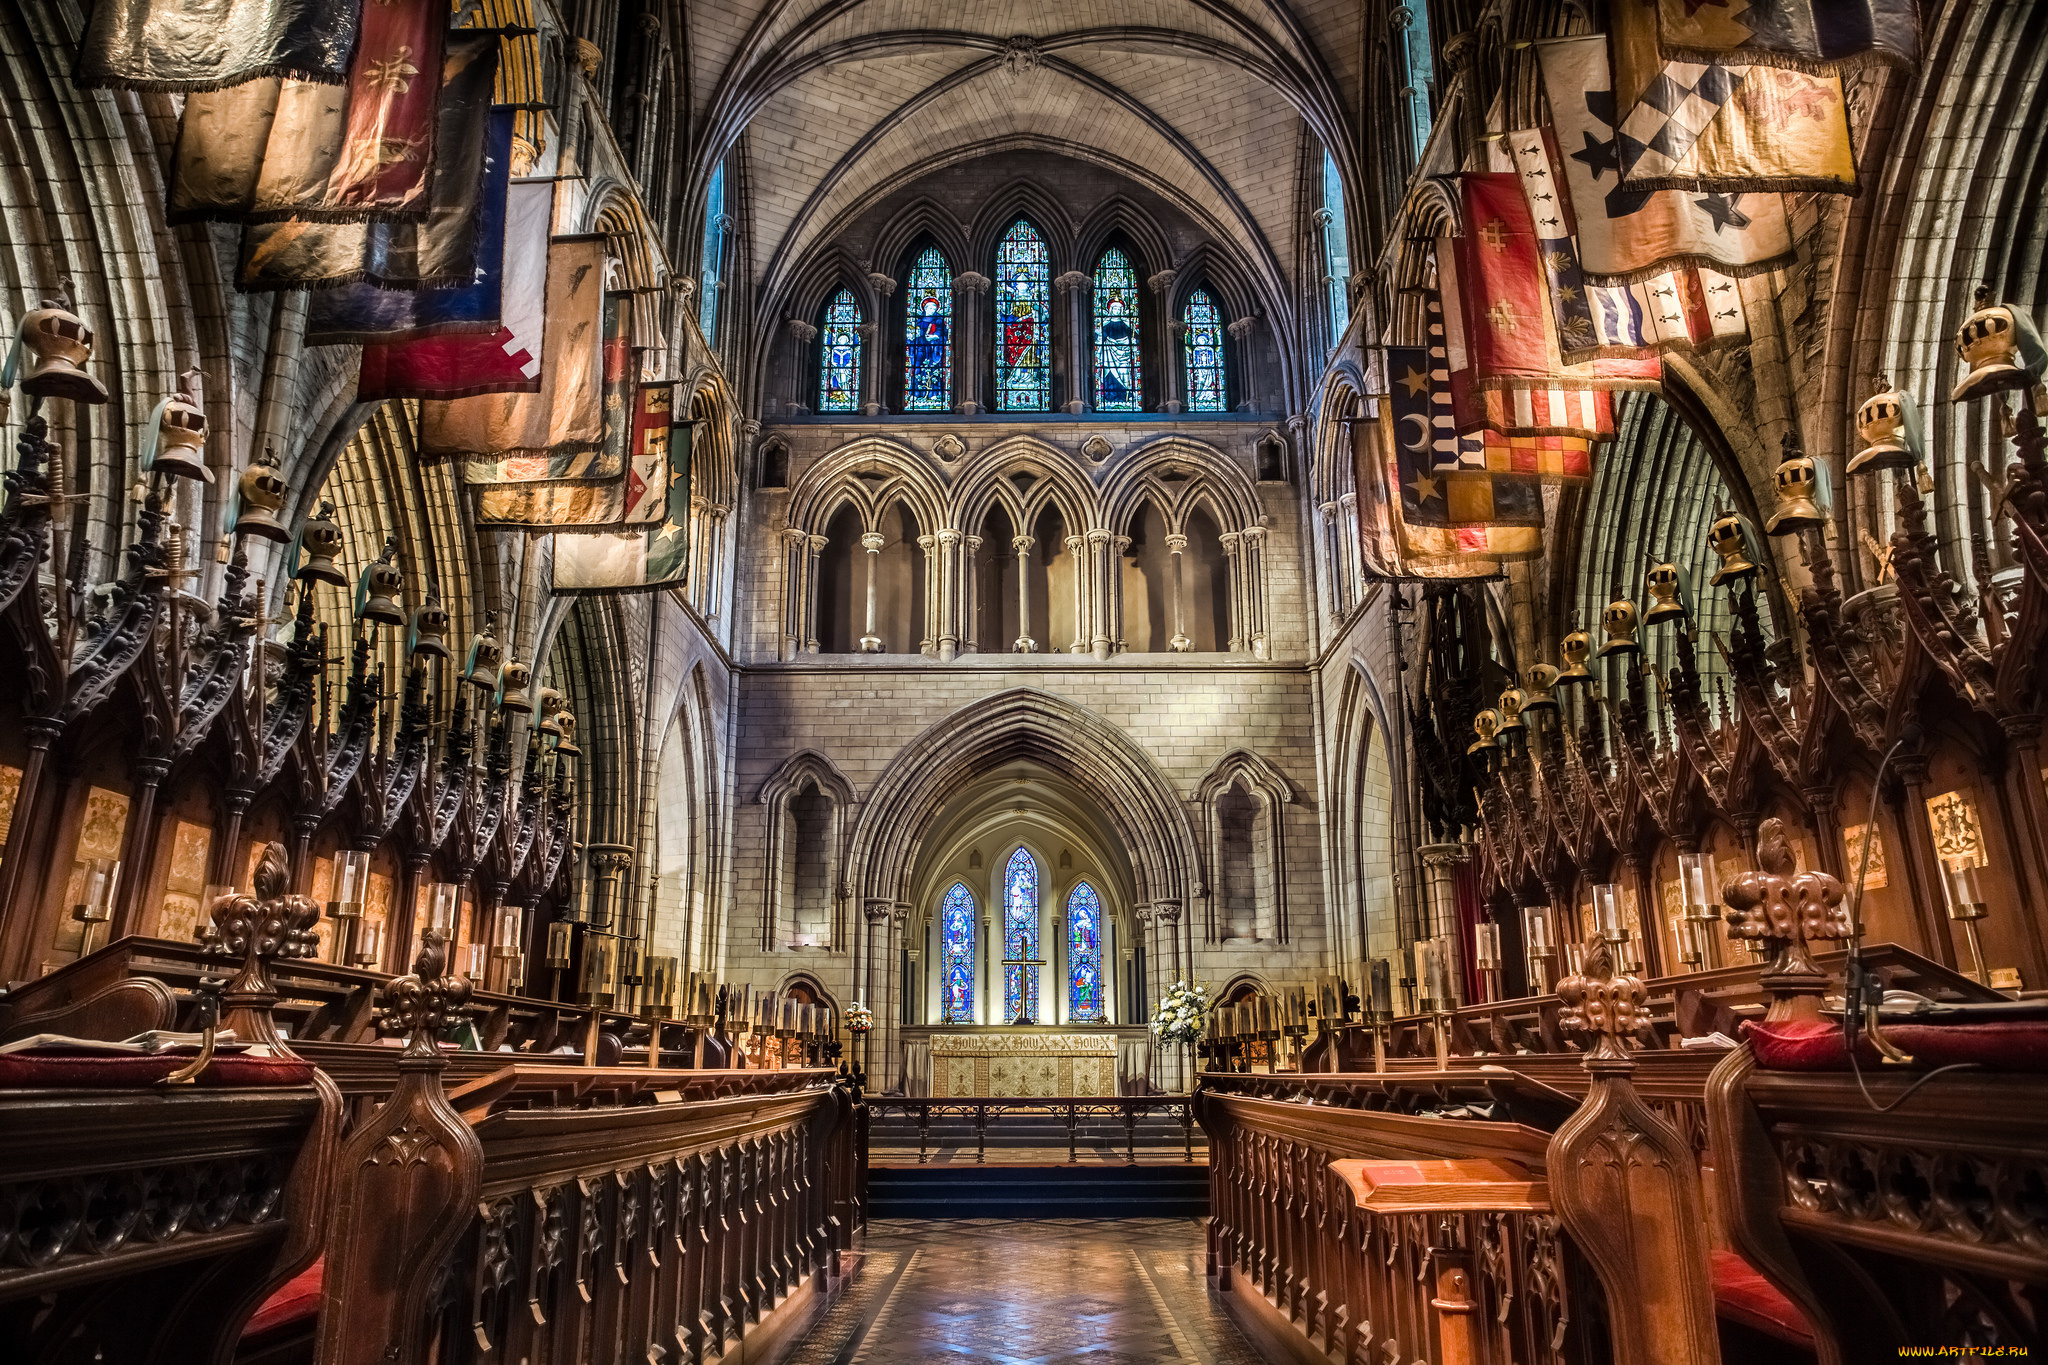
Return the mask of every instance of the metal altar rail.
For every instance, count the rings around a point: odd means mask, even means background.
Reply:
[[[894,1110],[916,1120],[919,1134],[919,1164],[928,1164],[930,1124],[933,1115],[973,1118],[977,1137],[976,1164],[984,1164],[989,1123],[1007,1114],[1041,1114],[1065,1118],[1069,1149],[1068,1164],[1078,1164],[1078,1138],[1082,1118],[1122,1118],[1126,1137],[1126,1165],[1137,1165],[1135,1140],[1139,1115],[1162,1112],[1179,1122],[1183,1133],[1184,1163],[1193,1164],[1193,1112],[1190,1096],[1131,1096],[1099,1099],[1037,1098],[958,1099],[868,1095],[865,1099],[870,1112],[878,1116]]]

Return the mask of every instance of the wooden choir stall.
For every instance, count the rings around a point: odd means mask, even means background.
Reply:
[[[834,1066],[821,1030],[768,1038],[782,1065],[747,1065],[720,999],[709,1023],[662,1022],[488,994],[451,969],[443,935],[425,930],[411,974],[392,978],[317,962],[321,905],[291,892],[286,850],[273,843],[249,893],[216,901],[202,945],[125,938],[17,991],[0,1007],[0,1201],[0,1332],[8,1359],[41,1362],[389,1362],[768,1359],[802,1333],[854,1272],[863,1217],[864,1108],[858,1076]],[[117,1042],[154,1036],[168,1045],[155,1052]]]

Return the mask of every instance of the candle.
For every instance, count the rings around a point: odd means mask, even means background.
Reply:
[[[1451,990],[1447,970],[1449,955],[1446,942],[1432,940],[1429,960],[1431,996],[1437,1010],[1449,1010],[1455,1006],[1456,999]]]
[[[1688,916],[1699,917],[1711,901],[1708,892],[1711,858],[1695,853],[1679,853],[1678,858],[1682,903]]]
[[[432,893],[430,925],[451,938],[455,935],[460,893],[459,885],[445,882],[432,884]]]
[[[1548,920],[1547,907],[1535,906],[1524,906],[1523,910],[1528,951],[1533,955],[1546,955],[1552,950]]]
[[[1435,943],[1429,939],[1419,939],[1412,945],[1413,963],[1413,977],[1418,995],[1418,1001],[1433,1001],[1436,982],[1431,963],[1435,953]]]
[[[1612,942],[1618,941],[1623,931],[1620,910],[1619,886],[1611,883],[1594,885],[1593,890],[1593,902],[1595,931]]]
[[[1959,860],[1945,865],[1945,881],[1948,893],[1948,916],[1954,920],[1972,920],[1984,918],[1988,912],[1978,868],[1974,863]]]
[[[1491,922],[1481,922],[1475,926],[1475,958],[1477,966],[1482,970],[1490,971],[1499,969],[1499,927]]]
[[[1392,1017],[1391,966],[1386,958],[1371,959],[1370,970],[1370,1006],[1375,1023]]]

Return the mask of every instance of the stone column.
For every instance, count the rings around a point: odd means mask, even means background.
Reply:
[[[1066,343],[1057,353],[1065,362],[1066,378],[1065,399],[1061,410],[1077,415],[1089,409],[1092,392],[1090,306],[1093,284],[1092,278],[1084,272],[1075,269],[1061,275],[1054,281],[1060,297],[1066,301],[1068,320]]]
[[[961,648],[963,653],[980,653],[978,578],[980,569],[978,553],[983,544],[983,536],[969,535],[964,538],[962,566],[964,576],[963,591],[963,636]]]
[[[812,405],[803,399],[811,392],[810,385],[816,379],[809,363],[811,346],[816,340],[819,331],[816,326],[804,320],[792,318],[786,323],[794,344],[790,366],[785,407],[806,413],[812,411]]]
[[[862,358],[860,385],[863,414],[870,416],[880,415],[882,408],[879,398],[879,353],[875,344],[878,328],[872,321],[856,324],[856,330],[859,335]]]
[[[1160,411],[1178,414],[1186,409],[1182,387],[1185,376],[1185,335],[1188,329],[1187,324],[1180,319],[1169,319],[1165,331],[1167,340],[1162,353],[1162,366],[1165,376],[1163,388],[1168,397],[1160,405]]]
[[[941,585],[938,657],[942,662],[950,662],[957,656],[960,637],[959,620],[959,589],[962,576],[958,567],[961,533],[955,528],[943,528],[938,532],[939,548],[939,574]]]
[[[1243,617],[1242,568],[1240,552],[1243,533],[1235,532],[1220,532],[1218,538],[1226,563],[1230,611],[1228,651],[1234,653],[1242,652],[1246,648],[1245,625]]]
[[[1087,652],[1089,631],[1087,606],[1089,574],[1086,538],[1079,535],[1068,535],[1063,542],[1073,563],[1074,600],[1074,636],[1068,648],[1068,653],[1077,655]]]
[[[1240,400],[1237,406],[1238,411],[1259,411],[1251,340],[1255,332],[1258,321],[1256,317],[1248,316],[1230,322],[1226,329],[1234,345]]]
[[[1087,565],[1090,588],[1089,637],[1094,657],[1105,661],[1110,658],[1114,639],[1110,632],[1109,590],[1110,570],[1112,563],[1112,534],[1105,528],[1093,528],[1087,534],[1089,555]]]
[[[872,1045],[876,1035],[881,1032],[884,1022],[884,1012],[877,994],[875,937],[877,927],[889,918],[892,904],[888,899],[870,898],[863,901],[864,931],[862,945],[862,970],[857,978],[860,1003],[866,1004],[875,1018],[875,1027],[864,1039],[862,1064],[872,1080],[874,1076]]]
[[[794,660],[802,650],[807,630],[807,605],[806,588],[809,581],[808,548],[810,536],[802,528],[792,527],[782,531],[785,547],[784,570],[784,594],[780,657],[785,662]]]
[[[1357,600],[1363,594],[1360,567],[1360,542],[1357,509],[1358,500],[1355,492],[1344,494],[1339,500],[1339,542],[1342,562],[1346,576],[1348,600]]]
[[[1113,643],[1112,653],[1120,654],[1128,648],[1123,627],[1121,559],[1132,542],[1129,536],[1115,536],[1112,542],[1112,551],[1107,572],[1107,598],[1110,616],[1109,630]]]
[[[1028,654],[1036,651],[1037,645],[1030,635],[1030,598],[1028,589],[1029,553],[1035,541],[1030,535],[1013,536],[1011,544],[1018,560],[1020,625],[1019,636],[1014,640],[1013,648],[1015,652]]]
[[[1263,543],[1267,533],[1263,526],[1254,526],[1243,531],[1243,548],[1241,568],[1245,607],[1247,644],[1255,658],[1263,660],[1269,657],[1263,582]]]
[[[1187,327],[1171,315],[1171,291],[1176,275],[1175,270],[1167,269],[1155,273],[1148,278],[1147,283],[1155,299],[1157,313],[1163,324],[1162,334],[1166,343],[1160,348],[1161,364],[1160,401],[1157,406],[1159,412],[1176,413],[1183,411],[1181,380],[1183,369],[1180,359],[1180,341]]]
[[[1319,504],[1316,510],[1323,529],[1324,558],[1328,566],[1327,601],[1329,618],[1333,624],[1342,618],[1348,608],[1347,578],[1343,564],[1342,527],[1339,517],[1342,505],[1335,500]]]
[[[918,544],[925,557],[924,598],[920,628],[922,632],[919,647],[920,653],[926,657],[936,657],[934,631],[938,618],[938,543],[936,535],[926,534],[918,537]]]
[[[881,533],[870,531],[863,534],[860,544],[867,553],[867,579],[865,631],[859,642],[859,651],[865,653],[883,653],[883,643],[877,633],[877,610],[879,555],[885,543],[885,538]]]
[[[1465,993],[1463,965],[1467,956],[1467,948],[1463,941],[1457,912],[1455,882],[1457,867],[1467,859],[1468,851],[1465,845],[1455,842],[1425,845],[1418,849],[1426,883],[1427,922],[1429,935],[1446,943],[1445,977],[1457,1002],[1463,1004]]]
[[[816,654],[820,652],[820,644],[817,635],[817,581],[821,554],[829,544],[827,537],[820,535],[810,535],[807,540],[808,552],[806,567],[804,642],[805,652]]]
[[[1171,616],[1173,631],[1169,646],[1172,652],[1191,652],[1192,642],[1185,632],[1183,558],[1189,541],[1185,534],[1171,533],[1166,536],[1166,544],[1171,556]]]
[[[952,282],[956,297],[952,336],[955,412],[971,415],[986,411],[986,400],[982,391],[983,362],[990,350],[986,300],[991,281],[984,275],[971,271],[957,274]]]
[[[1185,978],[1188,974],[1182,969],[1180,928],[1181,904],[1175,900],[1161,900],[1154,903],[1155,918],[1170,945],[1170,952],[1163,961],[1171,962],[1170,975],[1164,978],[1160,995],[1164,995],[1166,987]],[[1186,1044],[1173,1044],[1162,1059],[1167,1085],[1176,1090],[1183,1088]]]

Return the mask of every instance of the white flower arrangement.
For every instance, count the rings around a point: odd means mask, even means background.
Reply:
[[[1163,1041],[1171,1043],[1194,1043],[1204,1035],[1210,1002],[1206,986],[1200,983],[1191,984],[1183,980],[1175,983],[1162,999],[1150,1025],[1152,1032]]]
[[[863,1004],[856,1002],[848,1007],[845,1014],[845,1025],[851,1033],[862,1034],[869,1032],[873,1028],[874,1020],[872,1012]]]

